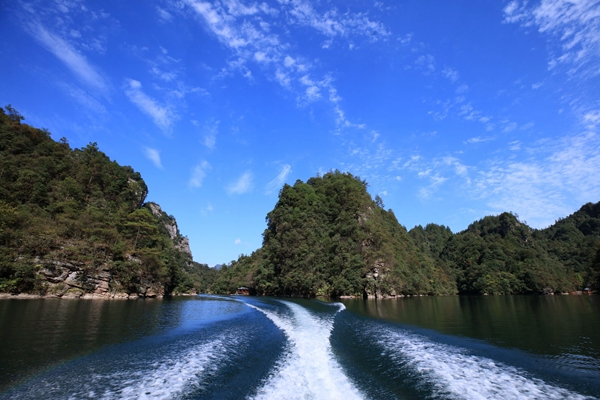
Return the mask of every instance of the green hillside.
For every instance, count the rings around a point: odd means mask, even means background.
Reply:
[[[182,237],[173,218],[164,213],[157,204],[145,203],[148,189],[142,177],[129,166],[122,166],[111,160],[92,143],[81,149],[71,149],[66,139],[55,142],[48,131],[35,128],[23,123],[23,117],[8,105],[6,111],[0,108],[0,292],[19,293],[23,292],[77,297],[92,293],[101,296],[160,296],[166,294],[188,292],[194,289],[193,277],[208,267],[193,263],[186,238]]]
[[[238,286],[247,286],[256,294],[288,296],[331,296],[392,297],[402,295],[476,294],[563,293],[599,288],[600,264],[600,203],[584,205],[579,211],[544,230],[532,229],[511,213],[489,216],[473,223],[464,231],[454,234],[449,228],[434,224],[416,227],[407,232],[391,210],[384,210],[381,199],[372,200],[366,189],[367,183],[350,174],[337,172],[284,186],[274,209],[268,214],[262,247],[249,256],[243,256],[222,268],[212,290],[221,293],[233,293]]]
[[[140,174],[111,160],[93,143],[81,149],[71,149],[66,139],[55,142],[48,132],[28,126],[17,111],[8,106],[0,110],[0,292],[40,294],[73,297],[149,297],[192,292],[234,293],[239,286],[246,286],[253,294],[283,296],[350,296],[383,298],[407,295],[561,293],[600,288],[600,203],[584,205],[580,210],[543,230],[532,229],[510,212],[486,217],[471,224],[465,231],[454,233],[447,227],[433,224],[408,230],[397,221],[393,210],[386,210],[380,198],[373,200],[367,191],[367,183],[352,174],[335,171],[281,188],[277,204],[267,215],[262,247],[250,255],[245,255],[217,269],[193,262],[187,238],[182,236],[173,217],[164,212],[158,204],[145,201],[148,189]]]
[[[233,291],[238,285],[253,288],[258,294],[304,296],[341,296],[345,295],[386,297],[404,294],[447,294],[456,292],[456,287],[449,271],[415,246],[404,227],[399,224],[392,210],[386,211],[372,199],[366,190],[367,184],[351,174],[336,172],[310,179],[305,183],[298,180],[293,186],[285,185],[282,189],[276,206],[267,216],[267,228],[263,234],[264,238],[262,248],[250,256],[245,256],[227,266],[222,268],[222,275],[213,287],[215,291],[227,293]]]

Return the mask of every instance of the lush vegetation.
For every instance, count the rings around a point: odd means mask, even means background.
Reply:
[[[122,166],[111,160],[93,143],[81,149],[71,149],[66,139],[55,142],[48,131],[34,128],[22,122],[24,118],[8,105],[5,110],[0,107],[0,292],[30,292],[44,293],[50,289],[58,291],[69,288],[63,284],[58,287],[46,278],[65,266],[77,274],[77,289],[84,292],[92,291],[93,278],[100,277],[109,281],[110,290],[144,295],[149,288],[165,294],[190,291],[207,268],[192,263],[191,256],[179,247],[183,239],[179,233],[168,232],[167,226],[175,224],[173,218],[161,211],[153,212],[151,205],[144,203],[148,190],[141,176],[130,167]]]
[[[452,270],[460,293],[488,294],[536,293],[572,292],[588,288],[599,289],[597,260],[600,249],[600,203],[593,204],[589,203],[572,215],[543,230],[534,230],[518,220],[517,216],[509,213],[486,217],[470,225],[465,231],[452,235],[447,228],[429,224],[425,229],[416,226],[410,233],[412,238],[434,258]]]
[[[262,248],[249,256],[244,256],[221,269],[221,275],[213,287],[216,292],[233,292],[237,286],[248,286],[260,294],[273,295],[318,296],[364,295],[379,296],[406,294],[444,294],[457,292],[450,272],[416,247],[404,227],[399,224],[391,210],[384,210],[380,199],[374,202],[366,191],[367,183],[349,174],[336,171],[311,179],[306,182],[298,181],[292,186],[285,185],[280,192],[279,200],[275,207],[267,216],[267,228],[263,235],[264,239]]]
[[[250,255],[244,255],[217,270],[192,261],[187,240],[179,233],[175,220],[153,203],[144,203],[148,190],[141,176],[131,168],[112,161],[92,143],[81,149],[71,149],[66,139],[52,141],[49,132],[26,125],[18,112],[8,105],[5,110],[0,108],[0,292],[59,292],[74,289],[90,293],[108,282],[108,290],[140,295],[190,292],[194,287],[198,292],[233,293],[242,285],[259,295],[299,296],[357,296],[384,297],[402,295],[549,293],[600,288],[600,203],[584,205],[579,211],[543,230],[533,230],[511,213],[486,217],[471,224],[465,231],[454,234],[449,228],[433,224],[406,230],[377,195],[374,201],[367,191],[367,183],[349,173],[335,171],[281,188],[277,204],[267,216],[262,247]],[[59,285],[73,271],[78,278],[66,286]]]
[[[385,210],[380,198],[372,199],[366,190],[367,183],[350,174],[336,171],[306,181],[284,186],[275,207],[268,215],[262,248],[248,256],[244,255],[222,268],[211,290],[221,293],[233,293],[238,286],[246,286],[258,294],[304,296],[385,296],[424,294],[500,294],[569,292],[600,287],[600,203],[584,205],[579,211],[544,230],[536,230],[519,221],[516,215],[509,213],[486,217],[470,225],[465,231],[453,234],[449,228],[433,224],[415,227],[408,232],[397,220],[392,210]]]

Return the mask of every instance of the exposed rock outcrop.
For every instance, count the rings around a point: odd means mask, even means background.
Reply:
[[[143,181],[137,181],[133,179],[129,178],[128,181],[129,189],[132,194],[133,199],[132,202],[132,209],[138,209],[143,205],[148,194],[148,189]]]
[[[189,244],[189,239],[181,235],[176,221],[174,217],[170,216],[164,212],[158,204],[151,202],[147,204],[153,215],[157,218],[162,222],[164,227],[173,241],[175,248],[180,251],[188,255],[192,260],[192,253]]]
[[[364,298],[392,298],[397,296],[396,291],[388,285],[387,278],[390,272],[390,268],[387,268],[383,260],[377,260],[369,271],[365,276],[366,284],[364,290]]]
[[[135,291],[128,291],[123,288],[120,282],[114,279],[109,268],[105,265],[95,268],[80,263],[66,262],[55,260],[45,260],[35,259],[36,263],[39,267],[42,284],[46,289],[46,297],[79,298],[97,298],[114,299],[157,298],[163,297],[165,293],[164,286],[142,278]],[[131,261],[136,262],[134,258],[130,257]]]

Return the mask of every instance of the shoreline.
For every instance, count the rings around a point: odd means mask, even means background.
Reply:
[[[197,296],[205,293],[187,293],[168,295],[147,296],[129,295],[123,292],[118,292],[107,294],[86,293],[82,294],[78,293],[73,294],[67,293],[61,296],[53,294],[46,294],[46,295],[26,293],[13,294],[0,292],[0,300],[11,299],[18,299],[22,300],[33,299],[63,299],[104,300],[116,300],[159,299],[175,297],[188,297]],[[357,296],[344,296],[334,297],[317,296],[313,298],[328,301],[351,300],[361,299],[362,300],[398,300],[407,298],[422,297],[443,297],[466,296],[474,296],[468,294],[460,295],[462,294],[430,295],[417,294],[415,295],[406,295],[379,297],[371,297],[365,298]],[[553,293],[550,295],[567,296],[577,296],[594,295],[599,294],[595,291],[574,291],[576,292]],[[511,294],[509,295],[540,296],[548,296],[549,294],[530,293],[526,294]],[[298,296],[281,296],[281,298],[306,298]],[[490,296],[487,294],[480,294],[475,296]],[[493,296],[507,296],[505,295],[490,295]],[[231,294],[228,296],[235,296],[235,294]],[[255,296],[259,298],[264,296]]]
[[[0,300],[11,299],[25,300],[34,299],[47,299],[92,300],[115,300],[160,299],[174,297],[188,297],[197,296],[197,293],[192,293],[178,294],[165,296],[161,295],[143,297],[145,296],[130,295],[120,292],[107,295],[103,295],[91,293],[88,293],[77,296],[78,295],[66,295],[60,296],[51,294],[43,295],[39,294],[21,293],[17,294],[5,293],[0,293]]]

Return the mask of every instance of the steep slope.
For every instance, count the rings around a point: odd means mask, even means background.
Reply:
[[[245,257],[222,269],[222,275],[214,287],[216,291],[229,292],[236,283],[248,286],[259,294],[303,296],[342,296],[347,295],[377,297],[383,297],[410,294],[432,294],[455,293],[455,286],[447,271],[437,267],[429,257],[415,247],[405,228],[398,223],[392,211],[385,211],[374,202],[366,190],[366,183],[348,173],[341,173],[336,171],[309,180],[305,183],[299,180],[292,186],[286,185],[282,188],[276,206],[267,216],[267,223],[262,248],[249,257]]]
[[[541,231],[539,235],[547,240],[547,252],[560,262],[571,277],[572,282],[581,290],[587,287],[594,287],[600,290],[600,285],[598,281],[598,268],[595,262],[600,251],[600,202],[596,203],[588,203],[582,206],[578,211],[567,217],[559,220],[553,225]]]
[[[348,173],[337,172],[282,187],[276,207],[269,213],[262,247],[249,256],[243,256],[222,268],[211,290],[220,293],[233,293],[238,286],[246,286],[255,294],[290,296],[342,296],[389,297],[419,294],[473,294],[558,293],[580,291],[587,287],[598,289],[600,276],[600,203],[584,205],[579,211],[544,230],[532,229],[511,213],[489,216],[473,223],[464,231],[454,234],[446,227],[433,224],[415,227],[409,232],[399,223],[391,210],[384,210],[380,201],[373,201],[366,190],[366,183]]]
[[[168,216],[155,203],[144,204],[148,189],[141,176],[130,167],[122,166],[111,160],[93,143],[81,149],[71,149],[65,138],[56,143],[47,132],[22,123],[23,117],[8,105],[6,112],[0,108],[0,292],[29,293],[75,297],[92,294],[102,297],[150,297],[193,290],[193,282],[186,270],[193,266],[187,239],[182,237],[173,218]]]
[[[444,265],[453,272],[459,291],[466,294],[559,293],[578,291],[588,288],[597,289],[599,272],[597,259],[600,251],[600,203],[588,203],[575,213],[542,230],[536,230],[519,221],[512,213],[503,213],[497,216],[489,216],[473,223],[465,231],[453,234],[443,227],[430,224],[425,228],[415,227],[409,233],[416,244],[440,265]]]
[[[458,287],[461,293],[487,294],[536,293],[573,290],[562,265],[547,253],[545,240],[536,236],[533,229],[518,221],[516,217],[509,213],[503,213],[498,216],[489,216],[473,223],[463,232],[457,234],[449,239],[439,257],[455,272]]]

